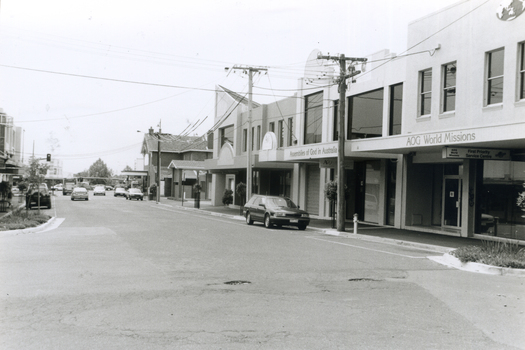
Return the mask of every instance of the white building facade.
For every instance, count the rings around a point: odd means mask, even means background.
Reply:
[[[397,56],[386,50],[370,55],[365,68],[357,64],[356,69],[364,71],[348,84],[345,103],[345,182],[349,193],[346,203],[346,219],[350,221],[355,213],[365,223],[456,236],[525,240],[525,203],[520,207],[520,194],[525,197],[525,19],[523,2],[515,1],[503,6],[501,0],[469,0],[463,1],[409,24],[407,53]],[[329,219],[334,211],[324,194],[325,184],[337,178],[339,92],[328,62],[315,72],[308,61],[305,79],[300,79],[297,94],[293,97],[295,111],[284,113],[265,105],[254,108],[253,115],[254,164],[257,168],[283,171],[284,177],[278,177],[266,188],[259,187],[261,173],[252,172],[253,193],[270,192],[289,196],[314,217]],[[246,178],[245,129],[246,106],[241,104],[242,108],[225,118],[217,136],[212,167],[219,181],[214,181],[216,198],[235,176]],[[223,139],[228,131],[235,141],[230,146]],[[284,183],[289,187],[284,191],[274,187]],[[225,114],[218,113],[216,123]],[[263,133],[258,137],[257,124]],[[226,168],[237,169],[229,174]],[[279,128],[274,123],[284,121]]]

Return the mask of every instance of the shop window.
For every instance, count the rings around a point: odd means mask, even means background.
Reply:
[[[389,135],[397,135],[401,134],[402,111],[403,91],[403,84],[398,84],[390,86],[390,105],[389,128]]]
[[[322,120],[323,98],[323,91],[315,94],[311,95],[305,97],[305,116],[304,139],[304,144],[308,144],[319,143],[322,141]]]
[[[519,198],[525,198],[525,162],[505,161],[482,161],[482,170],[483,178],[477,198],[479,202],[477,206],[478,213],[476,217],[476,233],[510,239],[525,240],[525,203]]]
[[[356,139],[382,137],[383,106],[383,89],[379,89],[373,91],[354,96],[349,97],[349,112],[348,134],[347,139]]]
[[[293,144],[293,137],[294,139],[293,130],[293,118],[288,118],[288,141],[287,145],[290,146],[294,145]]]
[[[447,112],[454,111],[456,107],[456,76],[457,66],[456,61],[442,66],[442,112]]]
[[[487,65],[487,75],[485,94],[485,105],[489,105],[501,103],[503,102],[503,85],[504,79],[503,75],[504,71],[504,49],[500,49],[487,53],[486,59]]]
[[[248,134],[247,133],[247,129],[243,129],[243,152],[246,152],[247,150],[247,138]]]
[[[518,96],[518,100],[520,100],[525,99],[525,43],[520,43],[519,46],[519,52],[518,73],[519,73],[518,77],[519,85]]]
[[[419,116],[431,115],[432,86],[432,71],[433,70],[430,69],[419,72],[419,82],[420,86],[419,101]]]
[[[233,147],[234,141],[233,143],[234,130],[234,126],[232,125],[219,129],[219,133],[220,137],[221,147],[226,143],[228,143]]]

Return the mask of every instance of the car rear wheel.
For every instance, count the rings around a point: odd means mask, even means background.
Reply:
[[[301,230],[305,230],[307,226],[308,225],[303,225],[305,224],[302,225],[298,225],[298,229]]]
[[[246,217],[246,222],[248,225],[252,225],[254,222],[251,217],[251,216],[250,212],[247,212]]]
[[[270,215],[266,214],[265,217],[264,222],[264,226],[267,228],[271,228],[272,225],[270,219]]]

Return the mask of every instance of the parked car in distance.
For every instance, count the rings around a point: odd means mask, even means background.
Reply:
[[[105,186],[96,186],[93,191],[93,195],[95,196],[96,195],[101,195],[105,196],[106,195],[106,191],[104,187]]]
[[[296,204],[287,197],[258,195],[253,195],[244,207],[244,215],[248,225],[252,225],[254,221],[258,221],[263,222],[265,227],[269,228],[274,225],[281,226],[285,225],[292,226],[296,226],[301,230],[305,230],[310,222],[309,214],[305,211],[300,209]]]
[[[53,187],[55,191],[63,191],[63,186],[62,184],[58,184],[54,186]]]
[[[52,206],[51,203],[51,197],[46,184],[40,184],[38,191],[35,186],[31,186],[28,191],[28,196],[27,208],[30,209],[34,207],[46,207],[50,210]]]
[[[75,188],[75,183],[71,182],[66,182],[63,187],[62,191],[63,195],[67,195],[72,193],[74,186]]]
[[[126,197],[127,193],[125,189],[121,187],[117,188],[116,188],[114,193],[114,197],[121,196]]]
[[[110,191],[114,190],[114,187],[110,185],[105,185],[105,189],[108,191]]]
[[[126,199],[130,200],[133,199],[140,200],[138,199],[143,200],[143,194],[140,189],[136,188],[131,188],[127,191],[126,195]]]
[[[87,189],[83,187],[75,187],[72,192],[71,195],[71,200],[89,200],[88,193]]]

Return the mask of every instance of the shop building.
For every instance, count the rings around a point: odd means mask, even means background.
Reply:
[[[211,181],[211,177],[205,173],[198,173],[202,168],[203,161],[211,156],[211,150],[208,149],[208,142],[205,137],[174,135],[167,133],[155,133],[151,127],[148,132],[144,136],[141,152],[144,158],[144,171],[147,173],[143,184],[148,188],[157,181],[157,170],[160,168],[160,190],[161,196],[169,197],[177,199],[184,195],[184,188],[187,186],[191,187],[198,182],[204,182],[204,187],[208,188]],[[191,189],[186,190],[191,196]],[[160,167],[158,167],[159,161],[160,159]]]
[[[272,136],[276,134],[280,137],[274,137],[276,145],[285,145],[292,144],[294,138],[288,126],[294,125],[296,98],[292,97],[269,104],[260,104],[252,101],[251,129],[249,120],[248,99],[222,86],[217,86],[216,91],[215,117],[214,121],[216,126],[209,135],[210,146],[213,150],[213,158],[205,161],[205,168],[212,173],[212,182],[211,199],[213,205],[222,205],[222,199],[225,190],[233,191],[234,205],[243,205],[246,197],[236,194],[237,185],[241,183],[247,184],[248,151],[250,146],[252,155],[252,193],[292,196],[292,180],[293,164],[281,162],[263,162],[259,160],[259,154],[262,146],[265,142],[264,137],[270,131]],[[252,140],[249,145],[248,139]]]
[[[346,201],[346,219],[351,220],[355,212],[361,222],[463,237],[487,237],[525,240],[525,203],[519,206],[519,197],[525,195],[525,19],[521,2],[468,0],[459,2],[411,23],[408,28],[408,51],[398,56],[386,50],[367,56],[367,65],[357,64],[356,69],[363,71],[348,83],[345,105],[345,181],[349,195]],[[288,195],[313,216],[329,219],[334,213],[324,194],[324,185],[337,178],[339,94],[332,62],[321,62],[314,51],[307,61],[304,78],[299,80],[297,95],[278,102],[286,112],[272,106],[254,104],[251,131],[247,127],[247,100],[224,88],[218,89],[215,121],[218,126],[214,139],[214,157],[205,164],[213,173],[212,203],[219,206],[223,190],[246,180],[247,147],[245,134],[252,132],[253,193]],[[269,181],[271,185],[264,187],[263,181]]]
[[[525,47],[525,16],[516,16],[509,22],[502,14],[501,1],[463,1],[411,23],[408,29],[408,54],[405,59],[406,69],[402,92],[402,115],[399,135],[376,138],[363,138],[350,141],[352,151],[363,153],[387,152],[397,156],[397,172],[378,179],[384,184],[391,181],[391,175],[396,175],[395,227],[467,237],[480,235],[525,240],[524,211],[518,205],[517,198],[525,189]],[[380,194],[383,198],[382,208],[389,217],[391,200],[388,189]],[[516,8],[515,14],[523,13]]]
[[[7,182],[11,184],[21,179],[21,175],[20,173],[22,166],[22,149],[21,149],[23,134],[23,128],[15,126],[13,117],[7,115],[0,107],[0,182]]]

